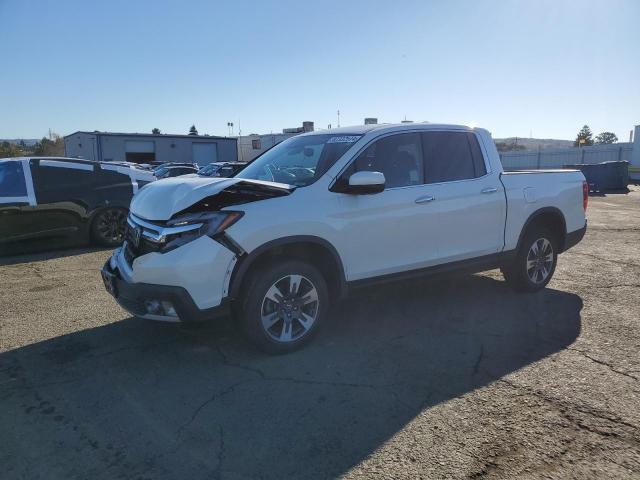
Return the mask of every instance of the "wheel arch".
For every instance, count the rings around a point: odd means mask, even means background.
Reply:
[[[258,247],[249,253],[241,256],[235,266],[230,278],[229,297],[233,299],[238,299],[248,275],[255,268],[279,257],[294,258],[308,261],[319,269],[324,275],[331,294],[339,298],[346,296],[347,290],[347,284],[342,261],[335,247],[328,241],[320,237],[305,235],[298,235],[285,237],[270,241]]]
[[[559,253],[563,251],[565,246],[567,233],[566,226],[566,221],[564,215],[561,210],[555,207],[544,207],[537,210],[530,215],[525,222],[519,236],[516,252],[520,249],[525,236],[529,229],[541,225],[547,227],[554,233],[559,244]]]

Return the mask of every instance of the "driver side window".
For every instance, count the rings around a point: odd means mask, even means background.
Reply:
[[[419,133],[404,133],[388,136],[376,141],[367,147],[350,165],[343,176],[347,181],[349,176],[358,171],[377,171],[384,174],[386,181],[385,189],[424,184],[424,174],[421,138]]]

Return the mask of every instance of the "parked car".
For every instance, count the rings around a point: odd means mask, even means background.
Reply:
[[[200,175],[214,177],[232,177],[245,167],[248,164],[245,162],[214,162],[199,169],[198,174]]]
[[[193,167],[197,169],[200,168],[198,164],[194,162],[153,162],[149,165],[154,169],[161,167],[170,166],[184,166]]]
[[[152,174],[132,167],[77,159],[55,157],[53,158],[32,157],[0,159],[0,252],[8,251],[10,246],[29,241],[72,237],[81,241],[90,240],[97,244],[113,247],[122,243],[130,200],[141,186],[156,179]]]
[[[161,166],[154,169],[153,173],[157,179],[174,177],[198,172],[198,168],[192,166],[188,166],[184,165],[182,166],[164,165],[166,166]]]
[[[545,287],[554,273],[558,254],[578,243],[586,232],[587,185],[581,172],[573,170],[504,173],[491,135],[484,129],[432,124],[405,124],[397,125],[372,125],[303,134],[282,142],[252,162],[233,178],[180,177],[150,184],[133,199],[125,241],[101,270],[106,287],[123,307],[136,316],[158,320],[189,322],[212,318],[233,311],[249,338],[269,353],[289,352],[308,342],[324,322],[330,305],[353,289],[369,284],[456,270],[481,271],[500,267],[507,282],[521,292],[535,292]]]

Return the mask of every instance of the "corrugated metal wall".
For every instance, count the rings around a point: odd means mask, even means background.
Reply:
[[[503,152],[500,155],[504,170],[538,169],[560,168],[568,164],[591,164],[609,161],[614,161],[625,160],[631,162],[631,153],[633,149],[633,143],[616,143],[616,144],[592,146],[579,148],[559,149],[549,149],[508,152]]]

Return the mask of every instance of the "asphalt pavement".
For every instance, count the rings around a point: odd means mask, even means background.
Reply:
[[[530,295],[516,294],[507,287],[498,271],[393,284],[364,290],[336,306],[319,337],[304,350],[285,356],[266,356],[247,344],[229,319],[196,328],[132,319],[105,293],[98,271],[111,252],[105,250],[75,249],[0,259],[0,477],[4,479],[115,479],[458,478],[640,478],[640,188],[633,186],[630,193],[590,197],[589,230],[582,243],[560,256],[554,279],[544,291]]]

